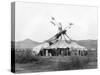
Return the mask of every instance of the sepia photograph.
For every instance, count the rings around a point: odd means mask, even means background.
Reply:
[[[22,2],[12,2],[11,5],[11,71],[15,73],[29,73],[36,72],[65,71],[74,70],[93,69],[97,69],[98,65],[97,64],[97,53],[98,47],[97,49],[98,35],[98,28],[97,15],[98,17],[97,10],[98,10],[97,7],[93,6],[72,5],[64,4],[40,3]]]

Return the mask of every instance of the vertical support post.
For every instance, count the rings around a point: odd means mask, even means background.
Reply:
[[[46,50],[46,56],[48,56],[48,50]]]

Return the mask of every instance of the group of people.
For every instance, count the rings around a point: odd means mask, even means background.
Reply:
[[[39,53],[38,52],[38,56],[67,56],[76,55],[81,56],[85,56],[89,53],[85,50],[76,50],[78,49],[72,50],[68,47],[66,48],[60,48],[54,49],[56,48],[52,49],[41,49]]]

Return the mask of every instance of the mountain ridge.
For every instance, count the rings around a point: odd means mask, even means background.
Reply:
[[[17,49],[21,49],[32,48],[40,44],[40,42],[37,42],[30,39],[26,39],[22,41],[19,41],[15,42],[15,48]]]
[[[15,42],[15,48],[17,49],[21,49],[32,48],[45,42],[37,42],[30,39],[26,39],[24,40]],[[97,46],[97,40],[72,40],[75,42],[80,45],[85,47],[89,49],[91,48],[95,48],[96,50]],[[12,42],[13,45],[14,43],[14,41],[10,41]]]

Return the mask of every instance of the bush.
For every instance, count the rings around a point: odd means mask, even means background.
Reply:
[[[30,63],[36,61],[38,61],[38,58],[37,57],[32,55],[32,50],[30,49],[23,49],[25,50],[20,51],[22,50],[18,51],[16,51],[15,54],[15,63]]]

